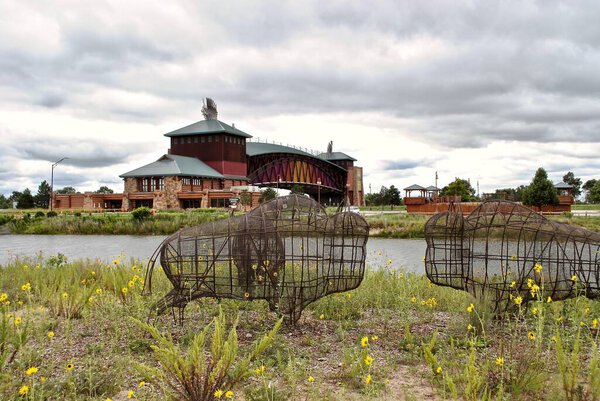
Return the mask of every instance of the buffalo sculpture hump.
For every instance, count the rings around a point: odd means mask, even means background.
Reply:
[[[433,283],[466,291],[477,297],[485,296],[495,302],[495,310],[505,311],[535,299],[561,300],[580,295],[595,298],[600,297],[600,234],[567,224],[550,220],[520,204],[502,201],[489,201],[481,204],[472,213],[465,217],[458,211],[450,211],[436,214],[427,221],[425,228],[427,246],[425,260],[426,274]]]
[[[185,306],[191,301],[202,297],[227,298],[242,300],[262,299],[269,303],[271,310],[276,310],[295,324],[306,306],[328,294],[350,290],[358,287],[364,276],[366,250],[369,228],[365,220],[356,213],[343,212],[328,216],[322,206],[307,196],[290,195],[267,202],[245,214],[182,229],[164,240],[151,258],[144,288],[149,291],[151,287],[152,275],[157,258],[174,288],[154,306],[158,315],[170,308],[178,308],[182,319]]]

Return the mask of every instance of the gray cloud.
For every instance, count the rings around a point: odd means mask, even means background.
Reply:
[[[596,21],[600,5],[595,1],[497,2],[493,1],[441,3],[382,1],[376,3],[328,2],[233,1],[229,2],[181,0],[169,3],[149,1],[142,7],[126,1],[117,6],[100,0],[92,7],[70,3],[17,5],[6,18],[17,23],[0,26],[0,89],[2,110],[51,110],[91,121],[143,122],[157,125],[171,120],[185,121],[195,108],[199,119],[200,98],[209,95],[236,112],[236,122],[263,116],[315,114],[376,114],[387,118],[369,123],[412,134],[413,138],[446,151],[459,148],[482,148],[499,141],[573,144],[573,149],[560,145],[566,160],[557,161],[556,169],[580,164],[585,169],[593,165],[597,153],[574,145],[600,142],[600,25]],[[118,164],[151,149],[118,145],[96,139],[68,143],[47,135],[5,145],[0,154],[48,162],[70,154],[69,165],[81,168],[97,168]],[[387,161],[379,166],[409,176],[416,167],[431,165],[426,161]],[[520,168],[530,164],[515,163]]]

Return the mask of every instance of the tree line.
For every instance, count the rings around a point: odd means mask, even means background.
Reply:
[[[13,191],[11,195],[8,197],[0,193],[0,209],[4,209],[13,208],[13,205],[20,209],[25,209],[40,208],[44,209],[49,208],[51,188],[49,183],[45,180],[40,183],[36,194],[34,195],[28,187],[22,191]],[[76,189],[70,186],[67,186],[55,191],[56,194],[75,194],[79,192]],[[102,186],[97,190],[93,193],[111,194],[115,192],[106,186]]]

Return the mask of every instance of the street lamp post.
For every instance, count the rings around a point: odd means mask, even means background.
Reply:
[[[321,203],[320,200],[320,190],[321,182],[320,177],[317,181],[318,191],[318,201],[319,205]]]
[[[51,184],[50,203],[50,211],[54,210],[53,209],[54,192],[53,189],[53,176],[54,168],[60,163],[66,159],[68,159],[68,157],[64,157],[52,164],[51,173]]]

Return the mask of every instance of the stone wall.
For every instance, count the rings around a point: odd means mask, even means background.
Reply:
[[[164,177],[163,184],[163,190],[155,192],[154,197],[154,209],[162,210],[167,209],[180,209],[180,203],[177,195],[182,189],[182,183],[179,177]]]

